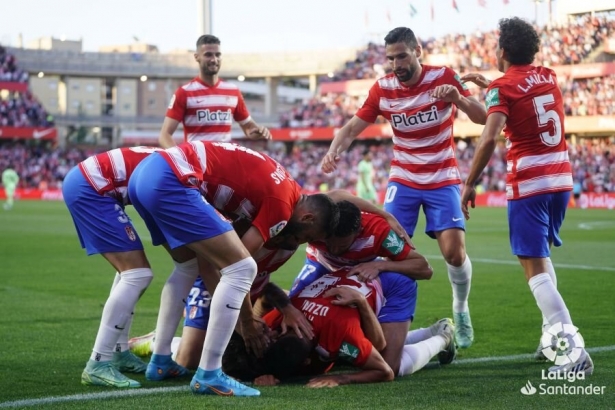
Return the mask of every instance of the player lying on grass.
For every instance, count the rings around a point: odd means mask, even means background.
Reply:
[[[321,277],[288,301],[284,292],[273,284],[268,284],[264,296],[277,308],[264,317],[276,340],[266,351],[263,359],[259,359],[243,350],[239,340],[224,353],[223,365],[227,373],[241,380],[254,380],[257,385],[273,385],[289,377],[303,375],[320,375],[309,380],[308,387],[331,387],[352,383],[369,383],[393,380],[395,374],[379,352],[386,348],[387,343],[377,317],[388,296],[382,293],[380,278],[391,275],[402,276],[396,273],[388,272],[365,282],[350,273],[352,268],[346,268]],[[438,355],[441,364],[449,364],[454,358],[454,326],[450,319],[444,319],[421,332],[425,340],[415,345],[409,344],[403,347],[419,350],[428,358],[424,363],[415,363],[402,371],[400,375],[413,373],[423,367],[433,356]],[[277,309],[285,307],[288,302],[304,313],[312,325],[315,337],[310,340],[306,338],[300,339],[292,332],[284,332],[279,326],[282,317]],[[359,372],[325,375],[321,375],[336,360],[344,360],[359,368]],[[248,363],[252,364],[248,369],[244,366]],[[415,336],[408,333],[408,338]]]

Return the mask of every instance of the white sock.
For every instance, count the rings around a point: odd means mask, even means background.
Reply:
[[[418,329],[412,330],[408,332],[405,341],[405,345],[417,343],[432,337],[433,335],[430,328],[420,328]]]
[[[447,269],[450,283],[451,283],[453,294],[453,312],[459,313],[460,312],[466,312],[469,310],[468,305],[468,298],[471,286],[472,270],[472,265],[469,256],[466,254],[465,260],[461,266],[457,267],[447,264]]]
[[[183,310],[185,306],[185,299],[188,295],[199,273],[197,258],[185,262],[181,263],[174,262],[175,267],[164,286],[162,291],[159,311],[156,328],[156,342],[153,348],[153,353],[159,355],[171,355],[171,343],[181,319]]]
[[[571,317],[563,299],[553,283],[549,274],[545,272],[537,275],[531,278],[528,283],[538,306],[542,313],[547,319],[550,324],[562,323],[565,324],[572,324]]]
[[[547,272],[550,276],[555,288],[557,288],[557,279],[553,264],[552,265],[552,261],[549,256],[546,258]],[[543,314],[543,320],[542,329],[543,333],[549,329],[550,325],[546,317]]]
[[[398,376],[402,376],[411,374],[421,369],[436,355],[446,347],[446,341],[441,335],[436,335],[415,344],[404,345],[403,348]]]
[[[181,337],[174,337],[171,344],[172,358],[174,360],[176,360],[177,355],[181,341]]]
[[[128,330],[132,313],[137,302],[141,295],[149,285],[153,277],[151,269],[147,268],[139,268],[122,272],[119,281],[115,282],[109,297],[105,303],[99,328],[92,353],[90,359],[98,361],[110,361],[112,357],[121,333]]]
[[[222,356],[228,344],[238,319],[240,310],[246,295],[250,289],[257,272],[257,265],[253,258],[248,257],[221,270],[221,278],[212,298],[210,306],[210,316],[199,367],[207,371],[221,368],[222,362]]]
[[[134,316],[134,312],[132,312],[130,317],[119,337],[115,349],[116,352],[123,352],[128,350],[128,344],[129,334],[132,322]],[[111,293],[115,287],[121,280],[121,275],[117,271],[112,286]]]

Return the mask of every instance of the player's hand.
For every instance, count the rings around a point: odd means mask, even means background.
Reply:
[[[461,208],[466,220],[470,220],[470,215],[468,207],[468,202],[470,202],[471,208],[475,208],[476,191],[474,186],[470,186],[466,184],[462,190],[461,199]]]
[[[258,386],[274,386],[280,383],[280,380],[279,380],[272,375],[261,375],[254,379],[253,385]]]
[[[288,305],[282,312],[283,316],[283,320],[281,326],[282,331],[280,335],[286,334],[288,327],[293,329],[299,338],[303,338],[304,334],[309,341],[314,337],[312,326],[303,313],[292,305]]]
[[[404,228],[399,222],[396,217],[391,214],[387,212],[385,218],[391,228],[399,236],[407,243],[413,246],[411,240],[410,236],[409,236]]]
[[[248,138],[250,139],[257,140],[261,139],[266,140],[271,140],[272,136],[268,128],[263,126],[250,130],[248,134]]]
[[[330,302],[335,305],[346,306],[355,306],[365,300],[365,296],[357,290],[350,288],[346,286],[340,286],[328,290],[322,295],[325,297],[330,297],[334,299]]]
[[[378,265],[380,265],[378,261],[371,262],[361,263],[352,267],[349,271],[347,276],[351,276],[355,275],[363,282],[367,282],[376,278],[377,278],[381,270]]]
[[[488,79],[481,74],[477,73],[469,73],[460,78],[463,83],[467,82],[471,82],[475,84],[481,88],[487,88],[491,82],[492,81]]]
[[[456,104],[460,101],[461,95],[456,87],[448,84],[443,84],[445,85],[440,85],[435,87],[432,91],[431,96],[436,99]]]
[[[324,157],[321,163],[321,170],[325,173],[327,174],[332,172],[336,170],[337,168],[337,164],[340,160],[340,156],[337,154],[331,151],[329,151]]]
[[[246,347],[247,352],[253,352],[258,358],[262,358],[264,353],[270,342],[269,329],[262,319],[254,317],[250,320],[241,322],[240,330]]]
[[[326,376],[322,376],[313,378],[308,382],[306,386],[310,388],[336,387],[340,385],[345,384],[343,375],[330,375]]]

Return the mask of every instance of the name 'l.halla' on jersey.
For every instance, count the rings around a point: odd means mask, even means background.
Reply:
[[[552,192],[571,191],[573,186],[572,173],[565,136],[563,98],[558,86],[555,72],[551,69],[539,66],[526,65],[524,66],[511,66],[502,77],[495,80],[489,85],[486,96],[488,115],[499,111],[507,116],[504,132],[507,139],[507,182],[506,186],[507,198],[511,200]]]
[[[213,86],[205,84],[198,76],[177,89],[168,106],[166,116],[182,123],[184,128],[184,141],[208,140],[213,141],[229,141],[231,137],[231,131],[232,119],[243,125],[252,119],[239,89],[235,84],[220,80]]]
[[[330,254],[324,242],[311,242],[308,246],[306,251],[309,258],[318,262],[332,272],[344,267],[357,265],[362,263],[371,261],[378,257],[385,257],[391,260],[396,261],[404,260],[413,248],[393,231],[387,221],[382,217],[378,215],[369,213],[361,213],[361,230],[351,245],[348,251],[341,255]]]
[[[434,99],[431,94],[435,87],[441,85],[454,85],[462,96],[468,97],[470,93],[465,85],[461,83],[459,76],[451,68],[422,65],[422,72],[417,84],[408,87],[401,83],[393,72],[377,80],[371,88],[365,102],[355,116],[372,124],[380,114],[389,121],[393,129],[394,157],[391,163],[389,180],[403,184],[416,189],[433,189],[450,185],[461,184],[460,175],[454,151],[453,124],[456,108],[454,104]]]
[[[301,197],[301,188],[283,166],[267,155],[233,143],[221,142],[195,141],[180,144],[160,152],[181,182],[187,186],[198,187],[208,202],[226,217],[233,221],[241,218],[250,221],[251,225],[258,229],[265,242],[280,233],[289,221],[295,206]]]
[[[140,147],[118,148],[99,154],[90,157],[78,164],[79,168],[83,175],[89,183],[100,195],[109,196],[114,198],[124,205],[130,204],[127,187],[130,176],[138,164],[147,156],[156,151],[161,151],[161,148],[140,146]]]

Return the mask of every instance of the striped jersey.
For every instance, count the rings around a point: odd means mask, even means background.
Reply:
[[[128,195],[128,182],[132,173],[139,163],[146,157],[153,152],[162,150],[161,148],[151,147],[131,147],[114,149],[88,158],[78,164],[80,170],[88,182],[100,195],[109,196],[114,198],[124,205],[131,204]]]
[[[250,295],[253,302],[261,295],[264,287],[270,280],[270,275],[281,267],[296,251],[276,248],[270,249],[266,243],[261,249],[256,252],[253,257],[257,264],[257,275],[252,284],[250,291]]]
[[[456,108],[453,104],[432,98],[433,88],[440,85],[454,85],[462,96],[468,97],[470,94],[465,85],[461,83],[459,76],[450,68],[422,65],[421,77],[417,83],[409,87],[401,83],[393,72],[377,80],[371,88],[365,102],[356,114],[362,120],[373,123],[380,114],[389,121],[393,129],[394,157],[391,163],[389,180],[403,184],[416,189],[432,189],[461,183],[460,176],[454,151],[453,122]]]
[[[196,77],[188,83],[178,88],[171,100],[165,115],[182,123],[184,128],[184,141],[208,140],[213,141],[229,141],[231,137],[231,127],[233,119],[241,124],[249,122],[251,118],[241,93],[237,86],[229,82],[219,80],[214,87],[204,83],[200,78]]]
[[[362,213],[361,220],[361,230],[351,245],[348,251],[341,255],[334,255],[328,251],[325,243],[319,241],[309,243],[306,253],[309,258],[318,262],[330,271],[335,271],[344,267],[352,266],[371,261],[378,257],[386,257],[395,261],[404,260],[413,248],[396,234],[385,219],[378,215],[367,213]]]
[[[200,189],[206,200],[226,217],[233,221],[245,219],[258,229],[265,242],[279,233],[289,221],[295,206],[301,197],[301,188],[287,171],[278,163],[267,155],[236,144],[225,142],[195,141],[183,143],[160,152],[180,181],[185,185]]]
[[[555,72],[551,69],[539,66],[525,65],[523,66],[511,66],[502,77],[497,79],[490,84],[487,91],[486,100],[488,115],[499,111],[507,116],[504,132],[507,140],[507,180],[506,187],[507,199],[512,200],[552,192],[571,191],[573,186],[572,175],[564,129],[564,115],[562,94],[558,86]]]

